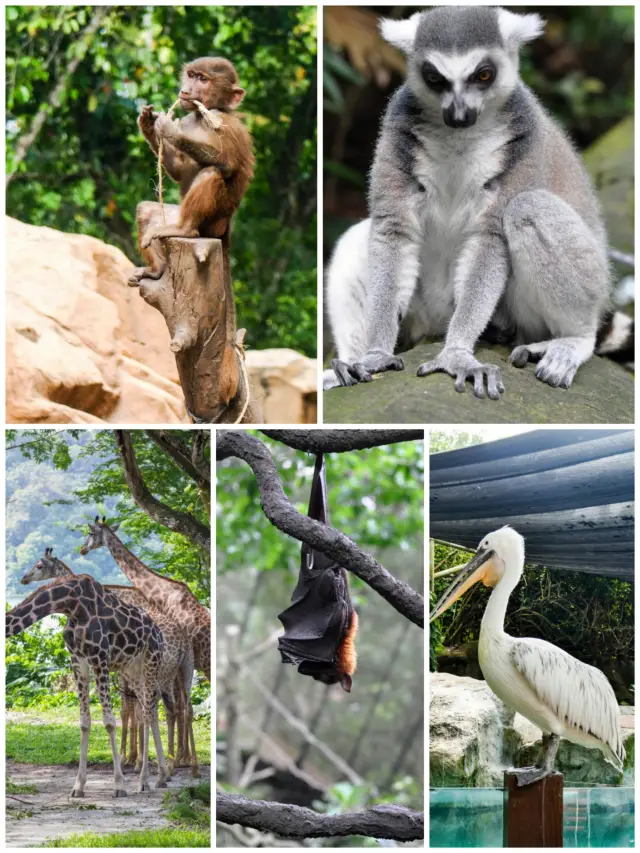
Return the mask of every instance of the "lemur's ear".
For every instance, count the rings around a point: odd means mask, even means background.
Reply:
[[[405,53],[409,54],[413,51],[414,41],[420,18],[422,12],[416,12],[409,19],[397,20],[384,18],[380,19],[379,27],[382,36],[385,40]]]
[[[544,32],[545,22],[538,14],[516,14],[498,7],[498,25],[506,47],[517,49],[520,45],[538,38]]]

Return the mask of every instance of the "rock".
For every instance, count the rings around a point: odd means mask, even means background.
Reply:
[[[621,783],[621,774],[605,760],[599,750],[590,749],[561,739],[556,760],[555,768],[564,774],[566,784],[593,785],[617,785]],[[521,715],[515,714],[514,728],[521,742],[515,757],[517,766],[526,766],[535,764],[539,756],[542,743],[542,733],[540,729]],[[624,747],[627,754],[625,758],[625,768],[630,768],[633,773],[634,759],[634,728],[623,725],[622,730]],[[621,712],[629,709],[623,706]]]
[[[453,379],[444,373],[421,378],[416,376],[417,366],[426,361],[433,360],[442,349],[442,342],[422,343],[403,355],[405,371],[383,373],[372,382],[328,391],[323,395],[324,423],[341,424],[427,423],[474,424],[553,423],[565,424],[634,423],[634,375],[607,358],[594,357],[581,367],[570,389],[553,388],[535,378],[535,365],[531,364],[519,370],[506,362],[510,349],[482,344],[475,351],[479,360],[496,364],[501,367],[505,391],[500,400],[478,399],[472,393],[470,383],[464,395],[455,391]]]
[[[512,726],[514,713],[497,698],[484,681],[442,673],[431,673],[430,678],[429,744],[430,784],[434,787],[502,787],[504,769],[512,764],[510,757],[517,742]]]
[[[246,363],[254,394],[262,413],[262,422],[272,424],[317,423],[317,375],[316,360],[307,357],[291,349],[279,348],[260,350],[253,350],[249,348],[246,352]]]
[[[607,230],[610,245],[621,251],[633,253],[634,247],[634,117],[628,117],[616,125],[596,141],[584,154],[584,160],[596,186]],[[628,268],[622,268],[621,272],[628,273]]]
[[[6,218],[7,276],[6,418],[9,423],[178,423],[187,421],[173,353],[169,351],[169,335],[162,316],[145,304],[126,282],[133,266],[121,251],[89,236],[61,233],[49,228],[37,227]]]
[[[520,714],[516,714],[499,700],[484,681],[442,673],[431,673],[430,678],[430,783],[433,787],[503,786],[503,772],[510,767],[534,765],[540,754],[542,732]],[[599,750],[585,748],[562,739],[560,743],[555,767],[565,775],[565,784],[621,785],[624,776],[606,761]],[[628,706],[620,706],[621,725],[626,753],[624,784],[633,786],[634,750],[634,709]]]

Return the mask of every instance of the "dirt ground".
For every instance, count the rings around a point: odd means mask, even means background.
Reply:
[[[127,797],[114,799],[112,795],[113,781],[111,765],[89,765],[84,799],[74,800],[69,798],[78,768],[72,765],[47,766],[16,763],[8,759],[6,766],[7,780],[20,785],[33,785],[39,790],[37,794],[6,795],[6,847],[39,846],[49,841],[77,833],[90,831],[98,833],[119,832],[128,830],[160,828],[169,825],[161,810],[163,796],[167,788],[141,794],[137,792],[137,776],[130,767],[125,769]],[[168,784],[169,789],[185,787],[193,782],[189,768],[175,770],[173,778]],[[201,765],[201,782],[210,778],[210,767]],[[155,784],[155,767],[152,765],[152,784]]]

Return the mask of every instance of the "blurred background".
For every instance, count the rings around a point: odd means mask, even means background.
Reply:
[[[509,7],[515,12],[537,12],[548,22],[543,36],[521,50],[521,75],[577,144],[595,181],[604,211],[611,247],[625,254],[633,254],[634,215],[633,150],[634,6],[577,6]],[[404,80],[405,62],[402,54],[382,40],[378,30],[379,17],[407,18],[416,7],[330,6],[324,8],[324,255],[326,262],[338,237],[353,223],[367,217],[367,177],[373,158],[380,123],[389,98]],[[618,305],[633,313],[633,267],[623,259],[615,263]],[[332,345],[328,327],[325,322],[325,357]]]
[[[316,123],[317,119],[316,8],[274,6],[71,6],[11,6],[6,9],[6,124],[8,243],[12,248],[8,279],[17,292],[11,299],[11,327],[36,326],[40,345],[45,347],[41,324],[51,333],[43,369],[52,371],[63,337],[94,362],[107,387],[114,388],[116,368],[154,387],[146,411],[119,412],[115,422],[172,422],[183,412],[171,396],[177,376],[161,316],[125,286],[131,263],[138,263],[135,205],[156,198],[157,161],[135,124],[141,106],[148,103],[165,112],[177,98],[181,65],[199,56],[222,55],[234,63],[247,94],[241,108],[253,138],[256,161],[255,177],[233,222],[232,263],[239,327],[246,327],[250,369],[270,422],[315,422],[315,359],[317,354]],[[47,306],[46,318],[26,316],[35,306],[20,295],[23,281],[36,278],[55,284],[62,304],[101,297],[115,302],[119,317],[103,343],[100,330],[88,335],[78,316],[67,318],[59,304]],[[111,421],[109,406],[96,407],[79,376],[74,407]],[[179,201],[178,188],[167,178],[163,195],[167,204]],[[9,362],[25,361],[10,339]],[[59,235],[27,228],[23,223],[55,229]],[[106,302],[101,314],[107,324],[114,306]],[[109,349],[121,349],[123,357],[116,365]],[[70,234],[99,238],[85,244]],[[159,356],[152,351],[157,338],[162,338]],[[258,359],[256,350],[269,352]]]
[[[351,694],[298,674],[296,666],[281,664],[276,640],[283,629],[276,616],[289,605],[300,567],[300,543],[277,530],[264,516],[255,477],[246,464],[232,458],[217,465],[217,778],[224,788],[253,798],[287,802],[337,814],[385,801],[423,810],[423,633],[350,573],[351,596],[359,616],[358,665]],[[423,592],[423,442],[408,442],[373,449],[326,455],[330,523],[355,541],[397,578]],[[275,460],[285,492],[299,512],[307,511],[315,457],[294,450],[260,435]],[[352,838],[310,843],[325,846],[367,846],[363,839]],[[237,846],[239,840],[220,824],[217,843],[221,846]],[[281,840],[264,833],[252,838],[252,846],[282,846]]]

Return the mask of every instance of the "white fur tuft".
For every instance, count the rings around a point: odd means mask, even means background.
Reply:
[[[388,42],[402,51],[406,54],[412,53],[416,33],[422,12],[416,12],[409,19],[398,20],[382,18],[379,25],[382,37]]]
[[[498,25],[505,44],[509,47],[519,47],[520,45],[538,38],[544,32],[545,22],[538,14],[516,14],[499,7],[498,11]]]

